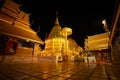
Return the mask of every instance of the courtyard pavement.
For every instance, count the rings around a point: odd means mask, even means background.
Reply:
[[[104,64],[102,63],[98,64],[93,63],[87,64],[89,63],[72,62],[40,62],[38,63],[1,63],[0,66],[0,80],[120,80],[120,72],[119,74],[120,67],[112,65],[113,64]]]

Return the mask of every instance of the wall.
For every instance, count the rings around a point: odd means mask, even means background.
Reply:
[[[119,30],[116,34],[115,39],[114,39],[112,44],[113,44],[112,48],[113,47],[112,51],[112,55],[113,63],[116,64],[120,64],[120,32]]]

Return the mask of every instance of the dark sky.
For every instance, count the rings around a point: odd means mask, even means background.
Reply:
[[[46,36],[46,34],[47,36],[54,25],[56,16],[56,9],[58,13],[59,22],[61,27],[68,27],[72,28],[72,35],[68,36],[71,37],[82,47],[84,46],[84,39],[88,36],[97,34],[105,32],[105,31],[103,28],[102,20],[105,18],[107,19],[109,27],[110,28],[113,15],[115,7],[115,0],[12,0],[20,4],[21,4],[20,9],[27,13],[31,14],[29,18],[31,23],[32,22],[34,23],[30,26],[33,30],[37,31],[37,30],[40,25],[40,33],[38,34],[42,40],[44,40]]]

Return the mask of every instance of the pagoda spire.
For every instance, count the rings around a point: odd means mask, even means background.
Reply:
[[[59,25],[58,16],[58,12],[56,10],[56,18],[55,25]]]

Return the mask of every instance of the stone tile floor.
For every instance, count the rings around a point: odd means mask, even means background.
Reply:
[[[0,64],[0,80],[120,80],[119,74],[120,74],[118,70],[117,71],[116,66],[111,65],[107,64],[91,64],[76,62],[41,62],[37,63],[9,63],[5,64],[5,63]]]

